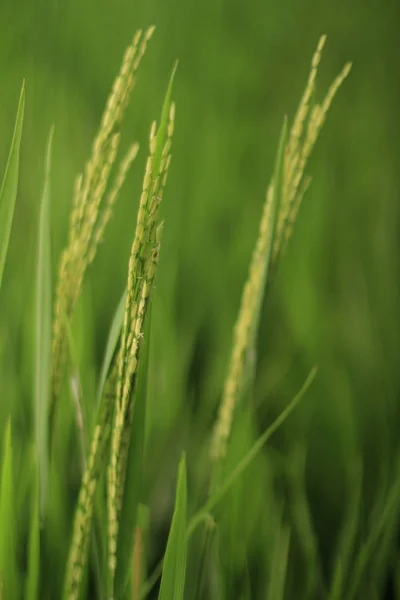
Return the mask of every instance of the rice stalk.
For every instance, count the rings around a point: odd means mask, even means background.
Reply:
[[[151,27],[143,36],[141,31],[137,32],[124,57],[120,73],[116,80],[102,119],[100,129],[94,142],[92,156],[86,166],[84,175],[77,178],[70,221],[69,242],[62,256],[57,290],[53,331],[53,401],[59,394],[65,362],[65,353],[68,346],[68,325],[81,291],[84,275],[94,257],[118,195],[130,166],[136,156],[138,148],[137,144],[132,145],[121,162],[115,179],[103,201],[109,178],[118,151],[119,133],[114,130],[121,124],[135,80],[135,74],[153,31]],[[102,472],[110,434],[115,398],[115,390],[118,371],[113,367],[104,387],[98,417],[85,467],[76,510],[64,585],[64,597],[70,600],[79,598],[86,564],[94,510],[94,498],[97,482]]]
[[[147,160],[137,220],[137,224],[129,261],[125,314],[120,347],[118,380],[116,393],[115,416],[111,444],[111,454],[108,483],[109,552],[108,559],[111,590],[113,586],[117,560],[117,544],[119,528],[119,516],[122,505],[134,405],[134,392],[137,380],[139,358],[143,343],[144,324],[158,261],[162,229],[162,223],[158,223],[158,213],[164,190],[171,158],[170,150],[174,124],[175,106],[171,104],[166,139],[159,153],[158,142],[159,132],[156,136],[156,124],[153,123],[150,134],[150,153]]]
[[[235,408],[243,394],[243,387],[249,365],[246,360],[254,342],[254,325],[259,317],[260,303],[266,286],[265,267],[262,263],[271,260],[267,251],[271,231],[273,236],[271,268],[275,270],[290,237],[302,200],[311,180],[304,175],[308,159],[317,139],[335,94],[349,73],[351,66],[349,62],[332,83],[323,102],[312,106],[311,102],[314,94],[317,73],[326,36],[322,36],[313,57],[308,81],[288,136],[284,152],[282,177],[278,181],[276,172],[269,186],[256,245],[251,261],[248,279],[243,291],[241,304],[234,331],[232,352],[219,411],[212,435],[210,453],[213,464],[220,464],[225,456],[233,421]],[[279,198],[276,228],[274,221],[273,198],[275,193]]]
[[[143,34],[141,30],[136,33],[124,56],[119,74],[115,81],[102,118],[99,130],[93,144],[91,156],[84,169],[84,173],[77,176],[70,219],[68,243],[62,254],[60,262],[54,312],[52,351],[52,387],[53,405],[61,390],[67,353],[65,330],[65,318],[70,321],[81,293],[85,274],[89,265],[93,262],[98,247],[129,168],[137,153],[138,148],[137,143],[131,146],[121,163],[114,182],[108,192],[110,175],[117,157],[120,140],[119,128],[123,120],[136,78],[136,73],[154,29],[152,26]]]

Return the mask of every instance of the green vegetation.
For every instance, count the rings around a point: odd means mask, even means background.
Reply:
[[[382,598],[389,579],[400,599],[396,537],[400,502],[400,474],[396,446],[388,439],[376,476],[370,473],[368,450],[351,430],[351,384],[343,378],[338,399],[339,382],[328,391],[319,381],[335,381],[333,352],[320,355],[312,344],[301,347],[299,331],[316,319],[307,265],[316,261],[305,242],[305,252],[290,252],[297,228],[312,226],[312,212],[299,210],[310,201],[309,159],[334,98],[350,71],[347,63],[319,101],[317,74],[326,38],[322,36],[313,57],[309,78],[294,117],[284,115],[270,178],[261,173],[254,189],[267,188],[252,256],[244,247],[227,205],[219,207],[205,195],[189,208],[190,196],[178,209],[173,197],[180,174],[183,182],[194,173],[184,171],[183,153],[192,152],[196,168],[196,139],[183,152],[184,137],[176,135],[183,96],[174,107],[181,67],[173,67],[158,121],[152,122],[146,144],[133,143],[128,114],[140,110],[140,76],[146,73],[147,46],[155,28],[137,32],[125,53],[82,174],[76,178],[69,216],[57,204],[58,187],[68,178],[71,165],[58,177],[56,153],[64,143],[55,118],[43,155],[41,192],[36,188],[35,250],[27,260],[33,267],[28,286],[17,256],[22,260],[20,229],[16,230],[16,248],[12,244],[19,201],[24,192],[24,112],[29,103],[29,77],[23,86],[0,194],[0,289],[3,304],[0,320],[1,391],[4,400],[0,413],[2,447],[0,486],[0,598],[128,599],[239,598],[354,600]],[[286,317],[293,320],[292,340],[270,315],[284,308],[287,295],[292,299]],[[221,169],[211,126],[207,148],[217,184]],[[114,231],[112,258],[107,258],[108,232],[117,213],[122,214],[123,236]],[[237,285],[224,290],[223,278],[238,261]],[[143,173],[141,189],[129,180],[137,162]],[[243,217],[254,210],[248,193]],[[63,249],[58,237],[59,227],[68,235]],[[329,164],[319,169],[329,181]],[[299,321],[293,316],[306,305]],[[250,262],[247,278],[243,267]]]

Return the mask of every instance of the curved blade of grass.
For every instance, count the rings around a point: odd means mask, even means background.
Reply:
[[[71,324],[66,314],[64,314],[64,324],[69,354],[70,365],[72,373],[71,378],[71,398],[74,405],[75,413],[75,418],[80,445],[81,467],[83,472],[85,468],[90,445],[89,432],[89,426],[90,420],[88,412],[88,406],[84,401],[78,364],[78,353],[75,339]]]
[[[160,123],[156,137],[156,147],[154,155],[153,172],[153,176],[155,179],[158,175],[160,167],[162,154],[162,150],[166,140],[169,117],[169,113],[171,104],[173,82],[176,71],[177,70],[178,62],[176,62],[173,69],[168,85],[162,109]]]
[[[209,498],[202,508],[193,516],[189,523],[188,530],[188,536],[192,534],[198,525],[204,518],[205,514],[210,513],[214,508],[225,496],[237,479],[259,453],[265,444],[290,415],[300,402],[316,377],[317,369],[315,366],[309,374],[305,382],[300,390],[288,405],[275,420],[273,423],[255,443],[250,450],[220,486],[214,492]]]
[[[329,600],[342,600],[344,593],[344,588],[351,563],[356,536],[359,523],[360,504],[362,493],[362,464],[360,459],[355,462],[352,466],[349,479],[350,483],[350,497],[346,504],[347,508],[347,513],[342,528],[339,540],[337,554],[332,579],[331,588],[329,594]]]
[[[272,181],[273,191],[273,196],[269,222],[268,221],[266,234],[267,238],[267,242],[264,256],[258,257],[262,265],[261,277],[256,306],[252,320],[249,350],[255,357],[256,339],[257,333],[259,329],[262,304],[265,294],[272,254],[272,250],[274,242],[278,215],[281,206],[284,172],[285,150],[287,143],[288,129],[287,118],[285,118],[282,128],[279,141],[275,167]],[[252,369],[251,382],[254,378],[254,369]]]
[[[204,597],[204,588],[207,578],[207,563],[210,557],[214,535],[216,528],[214,520],[210,517],[210,519],[204,522],[204,528],[203,537],[201,541],[197,558],[197,574],[195,581],[193,596],[194,600],[199,600]]]
[[[363,583],[363,578],[369,562],[371,559],[381,538],[384,536],[385,532],[391,528],[395,519],[398,514],[398,508],[400,504],[400,478],[397,477],[387,498],[382,513],[381,518],[377,520],[371,530],[367,539],[358,552],[357,558],[351,575],[349,588],[345,596],[346,600],[353,600],[357,597],[360,587]]]
[[[32,512],[30,526],[28,553],[28,564],[26,585],[24,598],[27,600],[38,600],[40,563],[40,527],[39,504],[39,484],[38,471],[35,460],[34,464],[35,466],[35,472],[33,490]]]
[[[383,589],[387,573],[388,565],[392,559],[397,543],[396,543],[400,513],[399,511],[400,503],[400,487],[399,485],[400,467],[399,463],[393,477],[393,482],[387,499],[385,505],[390,503],[392,498],[397,498],[397,503],[394,501],[392,510],[390,510],[387,516],[386,522],[382,525],[382,529],[378,539],[377,536],[376,548],[371,559],[371,565],[368,572],[378,589]]]
[[[143,349],[138,368],[137,382],[134,391],[134,403],[132,425],[127,464],[126,477],[120,516],[120,524],[117,551],[117,565],[115,577],[116,598],[122,598],[130,580],[134,539],[134,533],[137,520],[137,514],[140,498],[142,479],[145,434],[145,430],[149,361],[151,316],[151,305],[146,319]]]
[[[282,194],[285,150],[287,134],[287,123],[285,119],[281,133],[274,175],[268,190],[259,229],[259,233],[250,263],[249,274],[242,295],[241,303],[234,331],[232,352],[220,407],[211,440],[211,456],[213,460],[213,466],[211,480],[211,493],[219,485],[222,475],[223,466],[231,436],[231,432],[237,408],[240,404],[244,404],[245,397],[253,387],[256,359],[256,342],[271,257],[278,214]]]
[[[13,457],[11,435],[11,423],[9,420],[6,428],[4,442],[4,450],[0,486],[0,589],[4,599],[19,598],[18,587],[18,576],[16,550],[16,518],[14,501],[13,462]]]
[[[319,554],[318,539],[315,532],[305,485],[306,457],[307,450],[305,442],[301,442],[295,446],[290,458],[288,471],[290,490],[291,488],[291,512],[293,525],[292,528],[296,531],[299,547],[304,558],[306,575],[305,579],[306,593],[306,597],[312,597],[318,589],[322,586],[323,578],[322,570],[319,559]]]
[[[208,500],[202,508],[198,510],[190,520],[188,526],[188,539],[193,534],[196,529],[201,523],[210,519],[210,513],[215,507],[225,496],[234,484],[236,480],[258,454],[266,443],[290,415],[303,398],[316,377],[318,367],[314,367],[311,371],[302,387],[294,398],[259,439],[255,443],[250,450],[222,484]],[[156,584],[162,572],[163,564],[163,559],[156,566],[148,579],[143,586],[140,598],[143,600],[148,596]]]
[[[17,114],[13,136],[5,172],[0,191],[0,290],[1,288],[2,280],[9,241],[18,186],[19,168],[19,156],[23,122],[25,99],[25,86],[23,82],[19,102]]]
[[[140,600],[141,586],[146,573],[146,560],[145,560],[148,541],[149,527],[150,521],[149,514],[149,510],[147,506],[139,503],[137,513],[137,521],[134,536],[134,544],[132,556],[132,589],[131,600]]]
[[[183,455],[179,465],[175,507],[168,539],[164,562],[160,589],[158,600],[183,600],[184,592],[186,570],[187,548],[187,495],[186,464],[185,455]]]
[[[126,300],[126,288],[122,295],[115,313],[112,322],[107,341],[106,349],[103,361],[99,380],[97,400],[100,402],[103,392],[104,386],[114,358],[116,356],[116,352],[122,329],[124,319]]]
[[[44,181],[40,210],[39,224],[38,251],[36,281],[36,325],[35,358],[34,414],[35,430],[35,439],[39,480],[39,499],[41,520],[44,518],[48,495],[49,466],[48,445],[48,409],[50,397],[51,357],[51,323],[52,319],[51,258],[50,213],[50,177],[53,127],[49,136],[46,155]]]
[[[276,534],[277,539],[276,540],[273,554],[267,597],[268,600],[283,600],[284,596],[285,584],[288,560],[290,540],[290,528],[282,524],[281,523]]]

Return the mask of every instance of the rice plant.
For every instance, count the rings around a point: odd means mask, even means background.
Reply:
[[[50,218],[53,192],[52,167],[53,128],[48,139],[39,219],[36,265],[33,450],[28,442],[17,457],[30,471],[23,497],[17,476],[12,419],[6,423],[0,485],[0,596],[1,600],[51,598],[74,600],[82,598],[181,600],[187,598],[259,598],[274,600],[293,597],[330,600],[378,597],[392,560],[399,561],[391,533],[398,522],[399,471],[378,504],[377,517],[363,542],[360,531],[361,464],[355,465],[353,490],[334,562],[327,576],[321,565],[318,540],[304,484],[305,454],[301,448],[284,468],[284,489],[291,489],[291,496],[278,490],[274,482],[280,461],[272,451],[266,455],[273,474],[268,490],[269,536],[258,549],[244,547],[242,564],[233,570],[234,593],[231,586],[229,547],[225,545],[227,525],[238,539],[229,511],[234,504],[246,515],[246,499],[239,485],[245,473],[261,458],[271,438],[302,401],[318,372],[312,364],[300,390],[260,437],[252,427],[252,407],[248,399],[256,381],[257,339],[265,295],[270,289],[287,246],[310,179],[307,173],[308,161],[335,95],[350,71],[350,63],[337,75],[321,103],[315,102],[316,77],[326,37],[321,38],[314,55],[306,87],[293,120],[284,119],[273,173],[267,191],[258,235],[233,334],[231,354],[218,412],[207,445],[207,485],[200,502],[191,496],[191,482],[196,470],[184,451],[177,468],[175,504],[162,560],[151,570],[143,549],[151,536],[152,515],[146,503],[145,460],[152,300],[158,267],[164,223],[160,216],[170,168],[176,109],[172,97],[175,67],[169,82],[158,124],[154,121],[150,128],[146,164],[127,268],[127,282],[113,320],[96,384],[98,392],[89,399],[90,419],[82,405],[78,368],[71,377],[71,364],[77,364],[73,326],[86,279],[127,176],[138,153],[138,144],[134,142],[116,166],[125,117],[139,67],[154,29],[137,31],[123,58],[122,65],[110,95],[86,166],[76,179],[71,208],[67,242],[60,260],[57,280],[53,287]],[[4,270],[17,191],[25,93],[23,85],[8,160],[0,193],[0,286]],[[79,476],[78,490],[68,490],[68,473],[54,474],[57,469],[57,421],[73,403],[74,420],[65,422],[80,443],[80,462],[74,466]],[[252,553],[262,557],[264,570],[258,587],[251,574]],[[61,540],[64,547],[55,547],[49,541],[59,523],[66,522],[69,535]],[[307,568],[297,580],[296,561],[299,550]],[[60,495],[70,496],[73,510],[60,501]],[[239,457],[230,463],[229,454],[239,448]],[[51,571],[54,563],[62,574],[61,580]],[[28,518],[18,512],[28,505]],[[65,489],[55,489],[65,477]],[[64,431],[64,453],[69,452]],[[242,427],[244,444],[238,443]],[[205,542],[198,541],[202,531]]]

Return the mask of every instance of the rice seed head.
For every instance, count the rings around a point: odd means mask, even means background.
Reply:
[[[112,215],[112,211],[129,169],[137,154],[138,146],[133,144],[120,164],[114,183],[109,187],[110,176],[117,156],[120,139],[119,127],[123,120],[136,78],[136,73],[155,27],[151,27],[144,33],[139,30],[135,35],[131,44],[125,52],[119,73],[114,83],[103,114],[98,132],[93,143],[91,156],[85,166],[84,171],[76,180],[70,219],[68,244],[62,255],[59,271],[54,314],[52,350],[52,361],[53,399],[57,398],[60,392],[66,357],[64,324],[64,317],[70,319],[80,295],[85,274],[88,267],[94,259],[106,227]],[[109,191],[104,202],[107,187]]]
[[[298,213],[304,193],[309,184],[309,179],[304,184],[305,172],[308,160],[316,142],[334,97],[344,81],[350,72],[351,64],[347,63],[341,72],[332,83],[322,103],[310,105],[315,92],[315,87],[318,70],[327,36],[322,36],[313,57],[308,81],[291,128],[285,154],[284,177],[282,193],[282,200],[277,225],[277,230],[274,243],[273,260],[275,266],[290,237],[293,227],[293,223]]]
[[[122,502],[133,415],[132,391],[135,385],[140,353],[143,342],[145,319],[157,268],[162,227],[158,220],[159,209],[164,190],[164,183],[170,163],[170,151],[175,113],[170,109],[166,140],[160,154],[166,158],[160,162],[158,173],[154,171],[155,157],[157,149],[156,123],[152,123],[149,139],[149,156],[146,163],[135,234],[131,249],[128,270],[128,279],[126,303],[119,361],[118,380],[116,394],[116,412],[115,423],[112,434],[108,500],[109,534],[110,538],[108,562],[112,580],[114,577],[117,561],[116,557],[119,528],[119,518]]]
[[[241,393],[247,354],[251,341],[253,320],[256,314],[258,302],[264,285],[264,263],[267,246],[269,242],[268,234],[272,216],[273,186],[270,185],[265,202],[256,245],[251,259],[249,276],[244,288],[238,316],[234,329],[232,352],[218,417],[212,434],[210,455],[213,461],[221,461],[226,454],[228,440],[232,426],[234,411]]]
[[[281,198],[273,243],[271,267],[274,269],[289,240],[303,197],[310,183],[310,179],[304,175],[308,159],[317,139],[333,99],[336,93],[349,73],[351,65],[347,64],[331,85],[322,103],[312,106],[318,69],[327,36],[321,36],[312,60],[309,77],[291,128],[285,150]],[[272,182],[269,187],[262,217],[257,244],[252,257],[248,279],[244,288],[238,318],[234,329],[233,346],[227,376],[224,387],[220,408],[212,435],[210,452],[212,460],[216,462],[221,460],[225,457],[233,420],[235,407],[241,395],[243,378],[246,362],[252,343],[252,325],[255,321],[255,316],[259,308],[258,301],[262,294],[262,288],[265,284],[263,275],[264,271],[265,250],[268,237],[267,232],[271,230],[273,186],[277,182]]]

